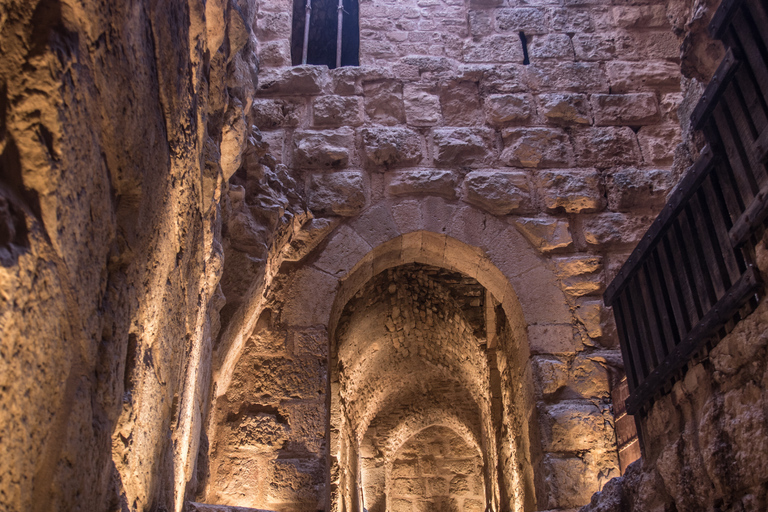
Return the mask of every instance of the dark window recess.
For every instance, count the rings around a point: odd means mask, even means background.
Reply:
[[[528,51],[528,44],[527,37],[522,30],[521,32],[520,30],[519,35],[521,41],[523,53],[523,65],[527,65],[530,63]]]
[[[338,0],[311,0],[311,5],[308,44],[307,49],[307,64],[320,65],[325,65],[332,69],[337,66],[338,6]],[[359,32],[359,7],[358,0],[343,0],[343,13],[341,47],[341,66],[358,66],[360,41]],[[293,18],[291,52],[293,65],[302,65],[307,0],[294,0],[293,7]]]

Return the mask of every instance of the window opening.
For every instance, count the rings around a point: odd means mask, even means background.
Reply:
[[[332,69],[340,66],[358,66],[360,41],[359,32],[359,0],[293,0],[293,19],[291,52],[293,65],[307,64],[325,65]]]
[[[522,44],[523,56],[523,65],[527,65],[530,63],[528,51],[527,37],[522,30],[521,32],[520,30],[519,35]]]

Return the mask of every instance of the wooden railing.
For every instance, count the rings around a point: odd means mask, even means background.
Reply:
[[[768,215],[768,64],[768,12],[765,2],[758,0],[724,0],[710,24],[710,34],[724,43],[727,53],[691,117],[694,128],[702,130],[708,143],[697,161],[686,173],[661,212],[605,293],[605,303],[613,307],[629,386],[626,411],[633,415],[640,413],[682,373],[688,365],[720,339],[753,307],[762,288],[754,263],[754,244]]]

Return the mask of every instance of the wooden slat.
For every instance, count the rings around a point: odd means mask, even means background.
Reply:
[[[711,174],[712,177],[719,186],[718,190],[722,192],[723,197],[726,203],[728,212],[727,221],[732,227],[733,224],[743,212],[745,208],[742,196],[737,193],[738,187],[737,183],[729,164],[726,159],[721,159],[716,165],[714,170]]]
[[[605,304],[610,306],[627,281],[634,273],[638,265],[642,262],[644,254],[656,244],[669,227],[668,223],[683,208],[686,201],[710,171],[717,159],[708,145],[703,150],[698,160],[687,171],[676,188],[670,195],[667,203],[641,240],[615,278],[607,288],[604,297]]]
[[[705,181],[702,187],[702,192],[704,196],[704,201],[709,207],[704,210],[717,241],[722,265],[721,272],[728,276],[726,287],[730,288],[734,282],[738,280],[746,267],[742,255],[735,252],[729,235],[728,214],[716,175],[712,173],[709,181]]]
[[[651,347],[654,355],[654,367],[670,353],[665,341],[661,317],[657,307],[656,298],[652,291],[647,273],[647,264],[640,268],[636,278],[639,290],[641,294],[643,307],[647,319],[647,323],[646,327],[651,336],[653,344]]]
[[[652,346],[646,340],[652,339],[648,327],[648,317],[638,283],[634,278],[627,288],[626,298],[629,309],[629,315],[637,331],[638,342],[637,345],[637,352],[640,356],[640,363],[643,369],[643,377],[647,376],[652,370],[658,366],[658,362]]]
[[[757,158],[761,164],[764,164],[768,158],[768,129],[765,129],[754,143],[753,148]]]
[[[704,315],[715,302],[714,297],[714,291],[705,265],[702,265],[700,250],[698,246],[695,232],[692,232],[689,214],[685,209],[679,216],[675,226],[678,237],[677,241],[681,252],[683,266],[694,294],[694,300],[699,302],[700,306],[699,313],[700,317]]]
[[[739,66],[740,63],[736,56],[737,50],[729,49],[698,102],[691,116],[691,124],[695,130],[700,130],[709,118],[725,90],[730,83]]]
[[[734,39],[738,41],[740,45],[740,49],[743,55],[742,59],[748,62],[753,72],[758,85],[758,88],[764,98],[768,99],[768,70],[757,45],[755,41],[751,30],[738,30],[731,28]],[[750,27],[749,23],[744,17],[743,13],[738,11],[733,20],[741,27]]]
[[[752,121],[745,111],[747,107],[737,88],[735,87],[729,87],[723,97],[729,114],[736,129],[738,136],[734,137],[740,148],[740,152],[746,159],[752,174],[755,178],[756,184],[761,185],[768,180],[768,175],[757,154],[754,149],[755,140],[758,134],[756,128],[752,125]]]
[[[660,278],[665,282],[667,293],[667,303],[668,307],[671,311],[671,316],[670,320],[676,330],[675,345],[687,334],[691,327],[691,320],[685,308],[685,303],[681,287],[679,282],[678,275],[671,271],[667,258],[666,244],[659,244],[660,250],[654,253],[655,262],[660,272]]]
[[[658,266],[659,249],[650,254],[646,264],[647,276],[658,311],[659,323],[662,333],[665,346],[665,353],[669,353],[679,341],[679,333],[675,321],[674,312],[671,306],[667,283],[663,278],[662,270]]]
[[[687,318],[688,329],[685,334],[690,331],[703,315],[703,312],[696,288],[693,284],[693,278],[689,266],[683,265],[683,255],[678,243],[678,238],[673,228],[670,232],[670,236],[664,239],[665,250],[673,277],[677,285],[679,285],[679,293],[678,298]]]
[[[620,346],[625,367],[625,372],[627,376],[630,393],[639,386],[643,372],[638,370],[635,365],[640,361],[634,354],[633,347],[636,342],[636,336],[630,332],[627,320],[626,308],[624,304],[623,297],[619,297],[613,308],[618,331],[621,338]]]
[[[755,28],[759,38],[757,42],[763,49],[763,55],[766,55],[768,48],[768,17],[763,7],[758,0],[744,2],[744,7],[748,13],[749,20],[753,22],[752,26]],[[768,61],[764,65],[768,65]]]
[[[708,28],[711,39],[721,39],[725,30],[727,29],[737,10],[741,7],[743,0],[723,0],[713,16]]]
[[[709,337],[715,334],[718,329],[723,325],[745,304],[751,299],[761,286],[755,267],[750,266],[740,280],[732,287],[691,331],[688,335],[675,349],[672,354],[637,387],[627,401],[627,413],[634,415],[649,400],[660,386],[670,378],[689,361],[691,356],[703,347]]]
[[[696,243],[699,250],[698,256],[703,268],[706,272],[713,289],[713,303],[726,293],[731,284],[729,275],[726,270],[713,224],[707,207],[703,207],[700,200],[704,188],[710,182],[706,179],[700,187],[698,193],[691,198],[689,221],[695,225],[696,235]]]
[[[738,192],[741,196],[745,205],[749,204],[754,196],[759,191],[755,177],[749,169],[747,159],[740,151],[741,147],[735,137],[736,130],[732,120],[725,107],[721,103],[715,110],[713,114],[724,149],[738,186]]]
[[[751,233],[768,218],[768,184],[766,184],[756,196],[741,216],[734,224],[729,233],[730,240],[733,247],[739,247],[747,241]]]
[[[744,65],[739,67],[732,83],[739,91],[746,105],[746,110],[749,114],[751,118],[753,126],[758,134],[763,132],[768,126],[768,105],[766,105],[766,99],[758,92],[755,77],[749,65]]]

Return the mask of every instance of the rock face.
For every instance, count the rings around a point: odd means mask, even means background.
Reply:
[[[3,170],[0,177],[0,374],[0,436],[4,441],[0,466],[0,510],[179,510],[197,485],[196,461],[208,410],[214,343],[226,314],[218,315],[226,301],[231,309],[264,272],[268,248],[275,245],[278,228],[289,232],[297,222],[283,216],[291,209],[293,219],[307,219],[292,179],[269,155],[257,125],[281,126],[295,123],[290,106],[262,102],[254,108],[257,69],[256,2],[210,1],[184,4],[137,2],[130,6],[86,1],[75,6],[37,0],[29,2],[7,2],[2,6],[0,144]],[[281,432],[255,418],[244,429],[280,440]],[[227,277],[230,265],[237,264],[247,285],[233,286]],[[229,240],[222,238],[222,225],[227,225]]]

